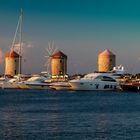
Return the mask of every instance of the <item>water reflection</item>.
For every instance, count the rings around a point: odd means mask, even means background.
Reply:
[[[1,115],[0,121],[2,122],[1,124],[1,128],[2,132],[1,133],[1,137],[6,137],[4,138],[9,139],[13,137],[17,138],[23,134],[22,128],[21,130],[22,125],[21,121],[23,117],[22,114],[19,113],[14,111],[9,108],[9,110],[4,111]]]
[[[99,114],[98,119],[97,117],[96,125],[95,134],[96,140],[110,140],[109,136],[111,132],[110,129],[110,120],[108,115],[106,114]]]

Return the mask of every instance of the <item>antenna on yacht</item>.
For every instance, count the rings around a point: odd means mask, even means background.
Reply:
[[[45,56],[47,59],[46,63],[45,61],[45,65],[47,68],[47,72],[50,72],[50,65],[52,56],[57,50],[57,48],[55,48],[54,43],[54,41],[50,42],[48,42],[48,48],[46,48],[46,50],[47,54]]]

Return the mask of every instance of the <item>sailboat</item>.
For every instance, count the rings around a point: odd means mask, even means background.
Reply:
[[[12,44],[11,50],[9,56],[13,54],[13,52],[16,53],[14,50],[15,50],[15,43],[18,32],[19,34],[19,40],[18,44],[19,46],[18,53],[16,54],[20,54],[17,56],[19,57],[18,60],[18,75],[11,79],[6,80],[8,79],[6,78],[5,77],[6,81],[5,79],[4,81],[0,83],[0,87],[4,89],[18,88],[18,83],[21,79],[21,71],[22,59],[21,55],[22,43],[22,29],[23,13],[21,8],[21,11],[18,22],[14,37]]]

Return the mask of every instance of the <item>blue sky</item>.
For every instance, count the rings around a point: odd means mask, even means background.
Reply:
[[[20,13],[20,8],[23,7],[23,42],[25,43],[25,47],[23,49],[23,56],[25,60],[23,63],[23,73],[35,73],[46,70],[46,67],[44,66],[46,59],[44,56],[46,55],[45,47],[46,49],[48,46],[48,41],[54,41],[56,47],[63,51],[64,53],[68,55],[68,73],[86,73],[97,70],[97,58],[98,54],[107,48],[117,55],[116,56],[117,65],[122,64],[128,72],[134,73],[139,72],[140,64],[140,53],[139,55],[140,47],[140,2],[137,0],[116,0],[118,1],[110,0],[54,0],[0,0],[0,47],[4,55],[8,51],[12,42],[17,23],[18,17]],[[4,70],[4,60],[1,65],[1,74]]]

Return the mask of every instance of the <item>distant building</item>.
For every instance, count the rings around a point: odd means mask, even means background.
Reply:
[[[116,63],[116,58],[115,54],[114,54],[109,50],[107,49],[105,50],[98,55],[98,71],[101,72],[107,72],[114,69],[112,68],[115,67]]]
[[[21,59],[21,56],[17,53],[14,51],[11,52],[5,55],[5,75],[13,76],[19,74],[21,74],[21,61],[20,63]]]
[[[52,75],[52,79],[54,77],[60,77],[58,78],[63,77],[65,77],[67,74],[67,57],[63,52],[59,51],[58,51],[52,55],[51,58],[51,69],[52,73],[51,71]]]

